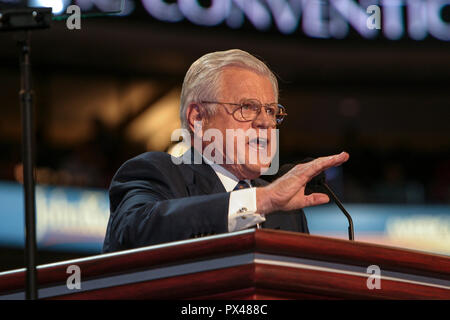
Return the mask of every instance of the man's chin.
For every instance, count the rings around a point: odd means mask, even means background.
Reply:
[[[246,177],[246,179],[255,179],[259,177],[263,174],[268,170],[269,170],[269,166],[266,166],[254,164],[252,165],[245,165],[245,170],[244,170]]]

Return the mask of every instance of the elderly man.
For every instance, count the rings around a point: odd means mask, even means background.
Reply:
[[[103,251],[108,252],[185,239],[240,230],[257,226],[308,233],[308,226],[302,208],[326,203],[330,200],[327,195],[319,193],[305,195],[305,186],[312,178],[328,168],[342,164],[350,158],[347,153],[320,158],[305,164],[297,165],[287,173],[270,184],[258,177],[269,168],[270,163],[259,157],[255,159],[249,158],[253,151],[274,150],[276,142],[272,133],[282,121],[286,114],[284,108],[278,104],[278,86],[276,78],[265,64],[250,54],[240,50],[229,50],[205,55],[192,64],[185,77],[181,95],[180,117],[183,127],[201,142],[190,149],[184,158],[193,159],[196,155],[203,161],[174,161],[169,154],[160,152],[147,152],[124,163],[114,177],[110,187],[110,216]],[[242,133],[253,129],[257,136],[245,135],[243,143],[237,143],[237,139],[227,139],[227,129]],[[224,138],[223,148],[217,139],[205,139],[202,135],[212,129]],[[211,143],[215,144],[214,152],[204,152]],[[269,151],[269,158],[275,154]]]

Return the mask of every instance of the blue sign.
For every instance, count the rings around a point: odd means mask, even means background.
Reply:
[[[82,251],[100,253],[106,231],[106,227],[109,216],[109,203],[107,192],[103,190],[91,190],[75,188],[44,186],[36,186],[36,228],[38,248],[43,249],[57,249],[69,251]],[[23,188],[21,184],[3,181],[0,185],[0,203],[2,203],[0,210],[0,243],[7,246],[24,247],[24,207]]]
[[[74,251],[96,254],[101,252],[109,215],[109,203],[107,191],[101,190],[47,186],[36,186],[37,236],[38,248],[43,249]],[[450,255],[450,205],[387,205],[365,204],[343,204],[352,216],[355,230],[355,240]],[[14,182],[0,182],[0,246],[24,247],[24,202],[22,185]],[[348,222],[338,207],[332,204],[305,208],[311,234],[344,239],[348,239]]]

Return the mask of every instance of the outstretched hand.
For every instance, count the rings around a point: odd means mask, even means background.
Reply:
[[[257,209],[259,214],[268,214],[275,211],[287,211],[323,204],[329,202],[329,198],[326,194],[320,193],[313,193],[309,195],[305,195],[305,188],[307,183],[316,176],[327,169],[341,165],[349,159],[349,154],[345,152],[339,153],[341,154],[325,157],[321,157],[304,164],[298,164],[284,175],[265,187],[257,188],[256,193]]]

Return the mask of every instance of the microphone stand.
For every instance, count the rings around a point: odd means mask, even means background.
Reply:
[[[37,289],[36,252],[37,247],[36,242],[36,226],[35,203],[34,159],[35,153],[33,114],[33,95],[31,79],[30,48],[30,42],[29,31],[24,31],[19,37],[18,43],[20,47],[21,90],[20,91],[20,96],[22,119],[22,131],[23,141],[22,145],[23,163],[24,192],[25,198],[25,217],[26,239],[25,244],[27,273],[26,274],[26,300],[34,300],[38,298]]]
[[[26,300],[32,300],[38,299],[36,261],[36,253],[37,249],[36,240],[35,188],[34,171],[34,158],[35,152],[34,139],[33,94],[30,55],[30,29],[49,28],[52,17],[52,12],[51,8],[27,8],[25,9],[17,9],[7,10],[0,12],[0,31],[19,31],[17,37],[17,41],[20,51],[19,57],[21,78],[20,99],[22,122],[22,140],[23,174],[24,192],[25,214],[25,250],[26,272]]]
[[[327,184],[324,180],[320,184],[325,188],[330,197],[331,197],[347,218],[348,220],[349,226],[348,228],[349,240],[354,240],[354,228],[352,219],[350,215],[343,206],[342,204],[332,190]]]
[[[27,8],[0,9],[0,31],[18,31],[17,41],[20,51],[21,91],[19,92],[22,118],[22,129],[23,141],[22,145],[23,161],[24,194],[25,210],[25,250],[26,272],[26,299],[30,300],[38,299],[36,261],[36,253],[37,249],[36,240],[36,220],[34,166],[34,156],[35,152],[34,139],[33,113],[34,109],[33,104],[33,98],[30,51],[31,47],[30,42],[30,31],[36,29],[45,29],[50,27],[52,20],[63,20],[70,17],[66,15],[58,17],[53,17],[52,8]],[[125,0],[121,0],[120,10],[107,12],[81,15],[81,17],[92,17],[107,16],[122,13],[125,7]]]

